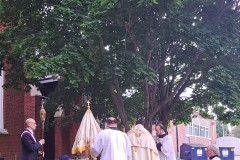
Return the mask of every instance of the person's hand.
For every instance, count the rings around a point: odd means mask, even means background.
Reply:
[[[157,136],[155,136],[153,137],[156,144],[160,143],[159,137]]]
[[[44,152],[42,151],[38,151],[38,155],[42,157],[44,157]]]
[[[45,145],[45,139],[41,139],[39,142],[43,145],[44,143]]]

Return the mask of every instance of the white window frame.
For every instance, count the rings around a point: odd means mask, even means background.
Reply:
[[[191,135],[193,135],[193,125],[191,121],[189,124],[189,130],[188,134]]]
[[[187,136],[191,136],[202,137],[209,138],[209,132],[210,126],[208,121],[204,119],[200,118],[196,117],[198,118],[193,118],[191,122],[187,125]],[[202,128],[204,131],[204,133],[202,132],[201,131]],[[197,130],[197,134],[196,132]]]
[[[4,126],[3,123],[4,125],[3,120],[3,87],[2,89],[3,81],[3,71],[1,71],[0,80],[0,129],[1,131],[4,127]]]
[[[4,72],[2,71],[0,71],[1,72],[0,79],[0,134],[8,134],[7,130],[5,129],[4,128],[4,113],[3,115],[4,111],[3,100],[4,94],[3,87],[2,87],[4,83]]]
[[[200,134],[198,134],[202,137],[206,137],[206,127],[204,126],[200,126]]]
[[[205,135],[208,139],[209,135],[209,132],[210,128],[206,128],[205,131]]]
[[[200,131],[200,127],[199,124],[193,124],[193,135],[197,136],[201,136],[199,135]]]

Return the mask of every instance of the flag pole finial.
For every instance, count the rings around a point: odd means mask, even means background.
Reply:
[[[88,99],[86,103],[87,103],[87,107],[89,110],[90,106],[90,101]]]

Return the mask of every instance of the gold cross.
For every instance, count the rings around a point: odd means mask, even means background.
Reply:
[[[87,101],[86,104],[87,102],[87,107],[90,108],[90,101],[88,99]]]

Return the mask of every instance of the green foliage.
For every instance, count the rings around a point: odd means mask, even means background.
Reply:
[[[217,113],[219,119],[228,122],[238,123],[238,119],[240,115],[239,108],[239,85],[239,67],[239,37],[238,33],[240,28],[238,7],[233,6],[240,1],[218,1],[214,0],[208,1],[199,0],[189,1],[171,0],[167,1],[163,0],[128,0],[124,1],[116,0],[94,0],[82,1],[70,0],[54,1],[50,0],[40,1],[7,1],[1,0],[1,14],[2,20],[9,23],[10,27],[4,32],[0,34],[0,57],[2,61],[6,56],[8,64],[13,64],[8,74],[6,87],[17,87],[22,82],[39,86],[38,80],[50,75],[54,77],[60,76],[58,88],[51,98],[55,110],[58,103],[69,109],[74,110],[74,99],[84,93],[90,93],[93,98],[93,106],[101,118],[107,113],[118,114],[132,123],[138,116],[144,116],[149,122],[157,118],[165,123],[169,120],[173,120],[176,124],[189,121],[191,112],[196,109],[205,117],[212,117],[208,111]],[[137,91],[128,97],[122,96],[126,91],[133,88]],[[192,93],[187,98],[183,98],[182,94],[191,87]],[[115,91],[110,90],[112,84]]]
[[[220,121],[217,121],[216,125],[217,137],[229,136],[229,132],[228,125],[227,125]]]
[[[238,126],[234,126],[233,128],[232,126],[231,135],[235,137],[240,138],[240,127]]]

